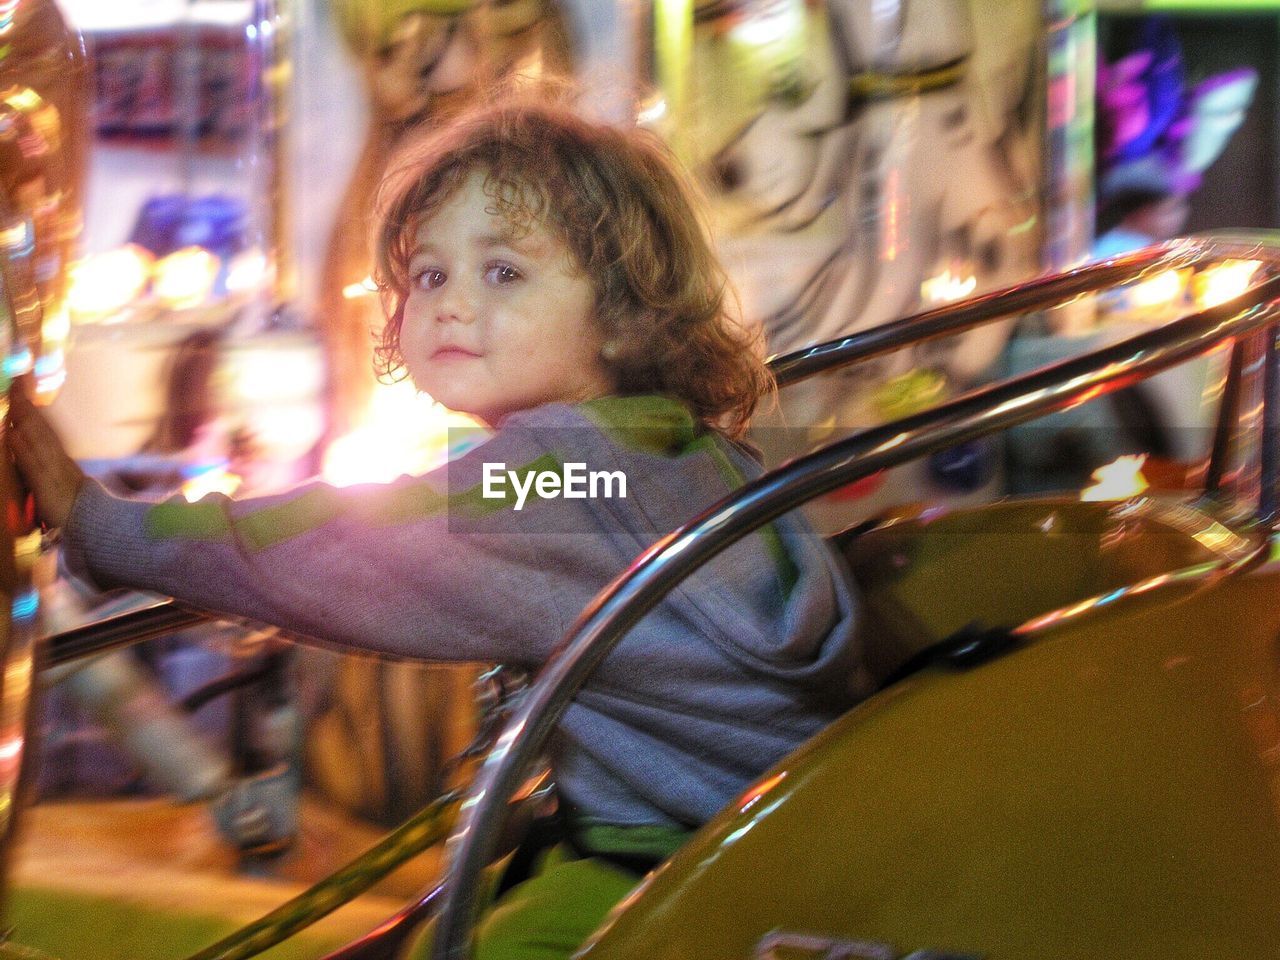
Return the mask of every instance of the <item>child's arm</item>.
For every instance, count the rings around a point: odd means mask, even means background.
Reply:
[[[217,612],[265,621],[342,645],[419,658],[445,660],[501,660],[532,665],[543,660],[577,609],[639,548],[633,543],[615,547],[578,500],[558,500],[514,512],[512,505],[478,499],[481,461],[498,460],[514,466],[551,455],[528,431],[507,430],[447,470],[386,485],[339,489],[315,483],[275,496],[237,500],[213,495],[193,504],[177,498],[158,504],[115,498],[81,474],[40,412],[27,404],[15,407],[12,448],[19,468],[39,500],[41,517],[64,528],[63,548],[69,568],[102,588],[123,587],[160,592]]]

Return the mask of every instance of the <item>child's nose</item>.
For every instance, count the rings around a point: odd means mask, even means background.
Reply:
[[[457,322],[468,323],[472,321],[474,315],[472,305],[472,300],[462,283],[451,280],[445,287],[437,305],[437,317],[440,322]]]

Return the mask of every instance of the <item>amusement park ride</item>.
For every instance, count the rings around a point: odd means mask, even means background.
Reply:
[[[1204,447],[1174,484],[961,506],[936,502],[889,508],[859,519],[831,537],[859,584],[879,691],[776,767],[637,885],[579,955],[604,960],[703,958],[898,960],[1274,957],[1280,926],[1272,894],[1280,878],[1280,606],[1276,523],[1280,521],[1280,237],[1228,233],[1171,241],[843,332],[773,360],[782,388],[839,373],[901,354],[931,356],[941,343],[1174,274],[1205,277],[1225,264],[1251,263],[1250,278],[1226,300],[1174,309],[1169,320],[1081,355],[1003,380],[941,394],[803,452],[694,518],[646,551],[585,609],[541,674],[503,703],[472,755],[472,784],[433,802],[360,859],[256,923],[197,954],[200,960],[252,957],[319,918],[428,845],[446,841],[450,863],[444,880],[334,958],[391,957],[414,926],[434,914],[438,960],[468,957],[487,865],[506,853],[519,824],[554,801],[537,758],[574,693],[630,627],[676,585],[730,545],[784,513],[873,477],[1119,391],[1207,355],[1215,410]],[[41,534],[22,525],[22,496],[7,468],[0,481],[6,509],[0,567],[13,616],[0,619],[0,867],[8,867],[37,748],[30,731],[40,672],[208,620],[207,614],[163,600],[53,636],[40,636],[32,574],[41,564]],[[75,160],[30,152],[1,171],[4,384],[39,367],[58,302],[47,282],[64,267],[42,214]],[[21,90],[4,100],[4,120],[33,143],[50,132]],[[26,956],[20,927],[0,947],[0,956]],[[53,63],[78,63],[75,44],[53,49]]]

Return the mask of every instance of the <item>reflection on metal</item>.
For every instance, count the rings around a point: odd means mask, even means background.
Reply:
[[[1192,566],[1147,577],[1129,585],[1081,600],[1068,606],[1048,612],[1014,628],[1011,633],[1026,642],[1049,628],[1069,622],[1076,622],[1123,598],[1139,595],[1172,583],[1213,581],[1265,561],[1271,555],[1272,546],[1265,537],[1251,544],[1229,531],[1211,526],[1194,534],[1199,543],[1222,554],[1222,559],[1213,563]]]
[[[585,609],[514,714],[471,789],[450,842],[451,868],[438,922],[433,956],[438,960],[463,960],[469,955],[471,931],[479,906],[479,877],[493,855],[502,825],[504,800],[519,786],[523,770],[532,763],[577,690],[626,632],[684,578],[744,536],[815,497],[879,470],[1076,404],[1205,353],[1226,340],[1239,340],[1273,328],[1280,319],[1280,236],[1241,236],[1192,240],[1176,248],[1204,263],[1235,257],[1263,260],[1267,276],[1241,297],[1094,352],[962,396],[931,410],[858,433],[763,475],[656,543]],[[929,333],[966,323],[972,326],[1007,314],[1009,299],[1025,310],[1050,307],[1080,293],[1065,282],[1046,291],[1044,281],[1032,296],[1019,288],[936,312]],[[911,342],[905,330],[818,347],[807,372],[839,366],[885,350],[895,341]],[[1103,262],[1068,275],[1088,285],[1113,267]],[[1223,571],[1265,557],[1267,549],[1260,547]],[[1159,260],[1174,248],[1166,246],[1141,260]],[[1276,487],[1274,472],[1261,479],[1264,490]]]
[[[1229,564],[1241,563],[1253,555],[1258,545],[1228,528],[1201,510],[1183,504],[1145,497],[1141,497],[1115,506],[1110,514],[1116,521],[1131,522],[1151,522],[1176,530]]]
[[[266,200],[269,220],[264,229],[261,247],[273,269],[274,287],[269,309],[276,309],[291,299],[295,292],[296,281],[292,244],[290,240],[291,223],[290,202],[287,180],[287,149],[286,128],[289,118],[288,92],[293,70],[291,40],[293,25],[291,0],[254,0],[254,20],[245,33],[255,41],[261,88],[257,106],[258,114],[250,125],[253,136],[260,139],[261,155],[251,159],[252,166],[265,166]]]
[[[1106,260],[1067,272],[992,291],[964,301],[928,310],[872,329],[773,358],[770,363],[780,388],[822,372],[835,370],[902,349],[905,345],[939,339],[1000,319],[1036,309],[1046,303],[1067,302],[1073,298],[1137,280],[1152,273],[1193,262],[1202,252],[1193,243],[1171,242],[1165,245]]]
[[[68,269],[80,232],[80,197],[87,147],[88,73],[81,39],[67,26],[54,0],[18,0],[12,11],[12,22],[0,48],[0,258],[5,262],[4,281],[16,309],[19,332],[32,351],[28,358],[37,376],[39,392],[47,397],[57,390],[64,376],[63,346],[70,330],[67,308]]]
[[[1087,258],[1094,234],[1093,172],[1094,84],[1096,51],[1096,17],[1091,0],[1048,0],[1042,5],[1045,31],[1047,115],[1045,121],[1045,155],[1043,165],[1044,247],[1043,266],[1050,269],[1067,269]]]
[[[351,900],[411,858],[439,842],[454,821],[459,800],[457,792],[444,795],[389,834],[359,857],[280,907],[214,944],[191,955],[187,960],[240,960],[254,956],[275,945]]]
[[[46,639],[46,648],[43,654],[45,667],[52,668],[75,662],[83,658],[170,634],[209,621],[208,615],[184,606],[170,599],[146,599],[138,607],[125,613],[91,623]]]
[[[762,938],[755,948],[753,960],[981,960],[980,955],[927,949],[923,950],[900,951],[890,944],[866,940],[855,940],[790,931],[775,931]]]
[[[58,388],[63,374],[62,344],[67,335],[67,267],[80,231],[79,194],[83,174],[87,129],[84,120],[87,92],[84,52],[77,36],[66,26],[54,0],[12,0],[0,9],[0,399],[0,413],[7,413],[7,392],[14,376],[35,371],[37,391],[49,395]],[[0,502],[6,506],[0,538],[0,603],[8,606],[0,616],[0,878],[6,877],[26,769],[24,744],[34,706],[35,632],[39,595],[31,583],[40,541],[19,509],[21,490],[7,457],[0,457]]]

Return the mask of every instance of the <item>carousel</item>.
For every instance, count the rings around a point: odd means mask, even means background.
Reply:
[[[1273,957],[1280,927],[1268,893],[1280,878],[1277,519],[1280,515],[1280,237],[1249,221],[1189,233],[1197,199],[1246,141],[1267,63],[1195,67],[1193,31],[1174,20],[1112,17],[1088,2],[797,0],[377,0],[204,0],[127,4],[11,0],[0,5],[0,272],[5,390],[31,388],[86,471],[114,489],[149,497],[271,492],[317,474],[337,486],[424,472],[484,440],[484,427],[420,394],[373,380],[370,333],[380,310],[363,230],[381,174],[411,131],[443,122],[494,85],[581,89],[580,109],[599,121],[653,128],[698,178],[746,321],[764,329],[781,400],[752,430],[769,470],[660,539],[591,602],[536,677],[501,667],[387,662],[146,594],[93,594],[59,568],[57,536],[39,528],[11,467],[5,470],[3,672],[0,684],[0,957],[393,958],[429,923],[439,960],[470,957],[492,865],[512,856],[557,802],[543,752],[574,694],[636,621],[714,557],[787,512],[802,509],[846,561],[862,597],[875,693],[785,759],[640,881],[575,957],[919,960]]]

